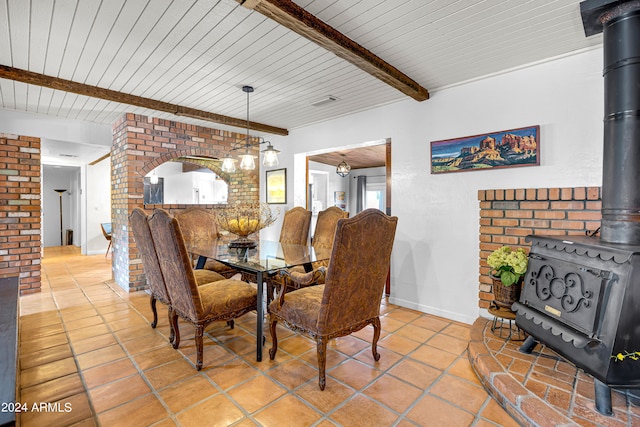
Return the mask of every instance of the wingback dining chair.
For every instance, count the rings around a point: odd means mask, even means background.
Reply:
[[[165,282],[159,263],[154,243],[148,223],[148,217],[144,210],[140,208],[134,208],[130,214],[129,219],[138,252],[142,263],[150,293],[150,305],[152,310],[153,318],[151,325],[152,329],[157,326],[158,318],[156,304],[157,300],[167,305],[168,311],[170,330],[169,342],[173,342],[175,334],[174,328],[171,322],[172,310],[171,298],[168,293]],[[198,270],[195,275],[196,283],[201,284],[209,283],[225,279],[220,274],[206,270]]]
[[[304,245],[308,243],[311,218],[312,212],[306,209],[298,206],[285,212],[279,239],[280,243],[288,243]]]
[[[312,212],[304,208],[297,206],[285,212],[279,239],[279,243],[287,244],[306,245],[309,240],[309,234]],[[275,276],[266,280],[267,286],[267,296],[269,303],[273,298],[274,281],[280,281],[282,280]]]
[[[335,206],[332,206],[318,213],[316,224],[312,241],[312,245],[318,257],[322,258],[324,253],[330,253],[333,245],[338,220],[344,218],[348,218],[349,213]],[[286,291],[297,289],[307,286],[324,283],[324,275],[325,269],[320,269],[320,267],[327,266],[328,262],[325,260],[316,262],[312,266],[312,270],[307,272],[302,266],[298,266],[282,271],[280,275],[274,276],[274,281],[282,281],[286,287]]]
[[[180,225],[184,239],[187,244],[198,240],[213,241],[221,236],[218,227],[215,214],[210,210],[197,206],[192,206],[174,215]],[[214,271],[222,275],[226,278],[229,278],[238,272],[234,269],[218,261],[209,258],[204,265],[203,269]]]
[[[157,208],[148,221],[153,238],[160,266],[172,304],[172,323],[175,329],[174,348],[178,348],[180,341],[180,336],[177,323],[179,317],[195,326],[196,360],[196,369],[201,370],[203,362],[203,336],[205,327],[214,321],[223,320],[231,321],[257,308],[257,290],[247,283],[238,280],[226,279],[208,284],[197,286],[191,262],[178,221],[163,210]]]
[[[269,352],[271,361],[275,358],[278,346],[276,327],[278,321],[282,321],[290,329],[307,334],[316,340],[320,391],[326,387],[326,348],[328,340],[353,333],[370,324],[373,326],[372,352],[374,360],[378,361],[380,356],[377,350],[377,343],[380,336],[379,309],[390,263],[390,259],[397,223],[397,217],[391,217],[376,209],[367,209],[351,218],[338,220],[331,256],[326,273],[325,284],[307,287],[287,293],[280,287],[277,296],[270,305],[270,331],[273,345]]]

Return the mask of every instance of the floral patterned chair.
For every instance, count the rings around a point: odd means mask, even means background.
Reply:
[[[238,280],[226,279],[198,286],[195,277],[191,262],[178,221],[163,210],[157,208],[148,221],[158,256],[159,263],[172,304],[173,311],[172,321],[175,331],[173,347],[178,348],[180,341],[180,336],[177,323],[179,317],[195,326],[195,340],[197,353],[196,369],[201,370],[203,362],[203,336],[205,327],[214,321],[225,320],[233,328],[232,320],[256,309],[257,303],[257,290],[249,284]]]
[[[270,329],[273,345],[269,352],[270,358],[274,360],[278,346],[276,330],[277,322],[281,321],[292,330],[308,334],[316,340],[319,375],[319,389],[324,390],[326,383],[325,371],[326,365],[326,348],[328,340],[353,333],[370,324],[374,327],[372,350],[374,360],[378,361],[380,356],[376,349],[380,333],[379,309],[390,264],[390,259],[397,223],[397,217],[391,217],[376,209],[366,209],[352,218],[339,220],[337,226],[331,257],[326,272],[325,284],[307,287],[287,293],[280,286],[276,297],[270,305]]]
[[[169,341],[173,342],[175,334],[174,328],[171,323],[172,309],[171,301],[166,286],[160,267],[156,251],[147,220],[148,218],[144,210],[135,207],[129,216],[131,228],[143,267],[150,292],[150,303],[153,315],[152,329],[156,327],[158,319],[156,305],[156,301],[160,301],[168,306],[169,322],[171,329]],[[206,270],[198,270],[195,275],[196,283],[201,284],[209,283],[225,279],[220,274]]]
[[[282,243],[288,243],[304,245],[307,244],[309,238],[309,234],[312,212],[298,206],[291,209],[285,212],[279,240]]]
[[[215,214],[210,210],[197,206],[192,206],[174,215],[180,225],[184,239],[187,244],[193,241],[204,240],[213,241],[221,236],[218,227]],[[226,278],[230,278],[238,272],[234,269],[218,261],[212,259],[208,259],[203,267],[204,269],[214,271],[222,275]]]
[[[285,212],[284,214],[282,226],[279,238],[279,242],[284,244],[305,245],[308,243],[312,212],[304,208],[297,206]],[[266,280],[267,286],[267,296],[269,302],[273,299],[274,280],[281,281],[275,276]],[[255,281],[255,277],[244,277],[243,280]]]
[[[324,258],[324,253],[330,254],[333,244],[338,220],[344,218],[348,218],[349,213],[337,207],[333,206],[318,213],[318,216],[312,242],[316,255],[320,258]],[[297,266],[287,270],[283,270],[279,276],[274,276],[274,280],[284,282],[287,291],[298,289],[307,286],[324,283],[324,276],[326,269],[322,268],[327,266],[328,261],[320,261],[313,264],[313,270],[308,272],[301,266]]]

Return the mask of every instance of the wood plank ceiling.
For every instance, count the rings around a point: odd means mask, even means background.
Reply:
[[[241,119],[246,118],[246,97],[240,88],[248,83],[256,88],[251,97],[250,119],[288,130],[409,98],[401,92],[256,11],[243,7],[235,0],[0,0],[0,64],[88,85]],[[404,73],[433,94],[443,88],[499,72],[601,44],[601,36],[586,38],[581,23],[578,0],[296,0],[295,3]],[[167,113],[6,79],[0,79],[0,108],[110,124],[125,111],[210,126],[208,122]]]

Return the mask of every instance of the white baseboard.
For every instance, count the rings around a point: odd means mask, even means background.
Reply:
[[[434,315],[448,319],[471,325],[474,323],[478,316],[473,317],[454,312],[453,312],[415,303],[415,302],[398,299],[390,296],[388,301],[393,304],[425,313]]]

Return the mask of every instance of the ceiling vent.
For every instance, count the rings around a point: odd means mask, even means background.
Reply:
[[[60,156],[58,157],[62,157],[75,158],[79,156],[71,154],[66,154],[62,153],[58,155]]]
[[[325,105],[336,101],[340,99],[336,97],[329,95],[327,97],[315,102],[311,104],[312,106],[317,107]]]

